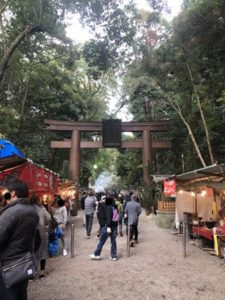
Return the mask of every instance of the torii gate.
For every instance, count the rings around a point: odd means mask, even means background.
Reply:
[[[51,141],[51,148],[70,148],[70,168],[72,179],[76,181],[77,185],[79,183],[80,165],[80,148],[102,148],[102,141],[80,141],[80,132],[102,132],[102,122],[86,122],[62,121],[45,119],[44,123],[49,125],[49,129],[55,131],[72,131],[71,140],[57,141]],[[151,163],[153,159],[153,149],[171,148],[171,141],[165,141],[153,140],[151,134],[153,132],[165,132],[170,130],[170,126],[169,121],[152,121],[150,122],[122,122],[122,132],[142,132],[142,139],[134,141],[122,142],[122,148],[142,148],[143,164],[143,175],[144,183],[150,184],[150,175],[148,171],[149,162]]]

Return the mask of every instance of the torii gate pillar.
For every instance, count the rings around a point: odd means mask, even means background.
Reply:
[[[151,181],[149,171],[150,164],[152,161],[152,150],[151,152],[152,147],[151,138],[150,134],[148,130],[144,130],[143,133],[143,151],[142,149],[143,157],[143,179],[145,184],[148,185],[149,185]]]
[[[70,170],[71,176],[74,181],[76,185],[79,185],[80,164],[80,131],[78,130],[73,130],[72,133],[71,143],[70,154]]]

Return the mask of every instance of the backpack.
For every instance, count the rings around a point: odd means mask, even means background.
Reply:
[[[113,207],[112,206],[113,211],[113,215],[112,220],[114,222],[118,222],[119,218],[119,214],[117,209]]]

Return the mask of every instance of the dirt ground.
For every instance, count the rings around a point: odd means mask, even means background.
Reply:
[[[60,255],[56,258],[48,258],[46,270],[47,275],[44,280],[36,280],[29,283],[29,295],[28,300],[102,300],[120,299],[151,300],[165,299],[172,300],[193,299],[204,300],[225,299],[225,267],[224,260],[214,256],[209,255],[209,253],[200,249],[196,246],[188,243],[187,252],[187,257],[183,259],[182,242],[182,237],[172,234],[170,230],[158,228],[155,224],[155,218],[152,216],[148,217],[142,212],[139,225],[139,244],[131,249],[131,256],[127,258],[126,251],[126,236],[117,238],[118,253],[119,261],[112,261],[109,259],[110,255],[110,241],[107,241],[103,249],[101,261],[94,261],[90,260],[89,255],[94,251],[98,241],[96,234],[98,227],[96,217],[95,218],[91,239],[86,239],[82,218],[82,211],[80,211],[78,216],[73,218],[75,225],[75,258],[67,257]],[[70,231],[68,227],[68,240],[70,235]]]

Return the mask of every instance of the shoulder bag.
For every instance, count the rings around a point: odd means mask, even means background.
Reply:
[[[35,259],[33,251],[29,251],[21,257],[20,258],[11,260],[7,262],[2,262],[0,269],[1,274],[6,288],[9,288],[14,285],[25,280],[27,280],[35,275],[37,268]],[[33,248],[34,250],[35,237],[36,239],[37,228],[35,231],[35,235],[33,243]]]
[[[10,288],[13,285],[28,279],[34,276],[36,272],[36,268],[35,259],[33,253],[29,252],[27,252],[23,257],[13,260],[12,260],[8,263],[2,265],[1,268],[1,274],[6,288]]]

